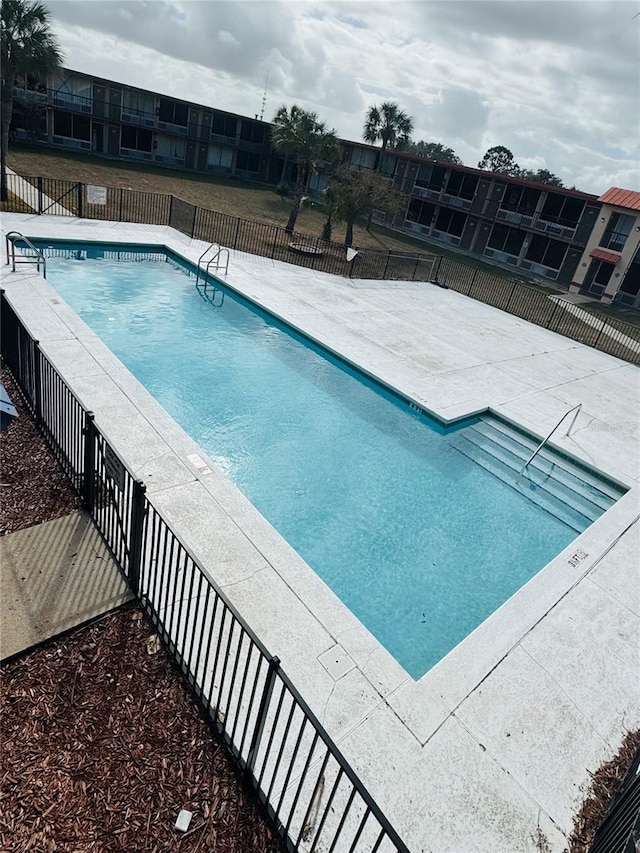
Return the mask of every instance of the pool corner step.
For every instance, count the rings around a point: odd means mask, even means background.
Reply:
[[[549,448],[545,448],[545,456],[539,455],[525,471],[524,466],[537,446],[536,438],[493,418],[488,418],[458,432],[452,439],[452,444],[456,449],[540,507],[554,515],[577,532],[581,532],[609,508],[622,493],[622,488],[617,495],[613,484],[605,484],[595,475],[589,476],[586,470],[579,477],[580,468],[572,465],[573,471],[563,464],[564,458]]]

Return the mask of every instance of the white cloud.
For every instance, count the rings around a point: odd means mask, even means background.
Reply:
[[[565,0],[455,0],[332,2],[261,2],[186,0],[113,0],[106,2],[51,0],[50,5],[69,67],[251,116],[260,112],[265,76],[270,73],[265,118],[270,118],[280,104],[295,102],[314,110],[345,138],[360,139],[366,106],[391,98],[414,116],[415,136],[452,145],[468,165],[475,165],[488,146],[502,144],[510,148],[520,165],[553,170],[569,185],[599,193],[612,183],[638,189],[638,139],[640,92],[637,51],[640,18],[632,20],[637,9],[633,2]]]

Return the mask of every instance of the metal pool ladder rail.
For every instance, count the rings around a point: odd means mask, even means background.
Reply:
[[[569,435],[582,407],[582,402],[566,412],[544,439],[540,443],[528,459],[524,465],[520,472],[522,474],[533,460],[538,453],[548,441],[557,428],[558,428],[568,415],[575,411],[575,414],[567,430],[566,435]]]
[[[12,261],[12,272],[16,272],[16,264],[28,263],[35,264],[39,273],[41,264],[43,268],[43,276],[46,280],[46,259],[43,253],[32,244],[31,241],[19,232],[15,231],[11,231],[6,234],[5,240],[6,246],[6,266]],[[16,257],[16,242],[23,242],[33,254],[22,254]]]
[[[207,247],[198,260],[197,270],[196,287],[199,283],[201,274],[202,273],[205,283],[205,289],[207,277],[212,268],[216,273],[223,267],[223,273],[226,275],[228,271],[229,259],[229,250],[214,243]],[[212,253],[209,258],[205,257],[211,252]]]

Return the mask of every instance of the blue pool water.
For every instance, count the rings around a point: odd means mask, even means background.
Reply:
[[[176,263],[138,258],[127,262],[97,257],[102,251],[79,252],[80,260],[51,256],[46,263],[50,283],[217,464],[414,678],[421,676],[576,537],[576,530],[518,493],[459,450],[456,444],[475,420],[448,430],[273,320],[232,293],[218,291],[212,305]]]

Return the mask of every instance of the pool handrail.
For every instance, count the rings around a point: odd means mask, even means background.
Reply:
[[[201,270],[204,274],[206,289],[206,279],[210,272],[211,265],[215,264],[215,271],[217,272],[224,266],[223,274],[227,275],[228,270],[230,254],[228,249],[216,243],[212,243],[206,248],[198,259],[197,268],[196,286],[198,286],[200,277]],[[205,267],[201,266],[207,254],[213,249],[216,250],[208,260]]]
[[[46,280],[46,258],[42,251],[36,248],[32,242],[20,232],[14,230],[8,232],[5,236],[6,260],[6,266],[12,261],[12,272],[16,272],[16,263],[36,263],[37,271],[40,272],[40,263],[43,267],[43,276]],[[16,248],[15,244],[20,241],[24,242],[31,251],[35,254],[22,256],[22,260],[16,260]]]
[[[576,412],[567,430],[566,435],[568,436],[577,418],[582,407],[582,402],[567,411],[564,414],[544,439],[539,444],[525,463],[520,472],[521,475],[533,460],[538,453],[548,441],[557,428],[560,426],[567,416],[573,412]]]

